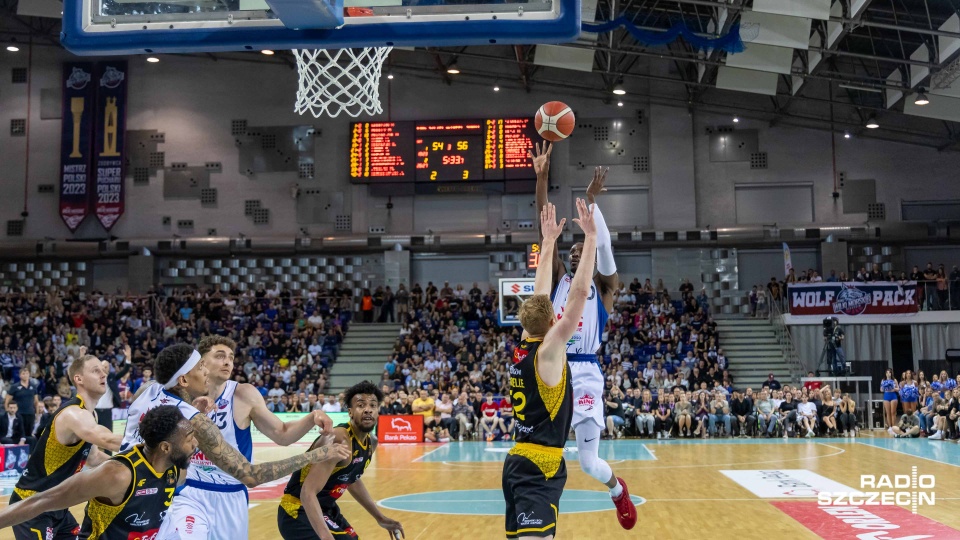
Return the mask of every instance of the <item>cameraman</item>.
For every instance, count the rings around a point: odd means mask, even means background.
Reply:
[[[831,344],[834,350],[834,357],[833,355],[834,364],[833,368],[835,375],[841,375],[846,372],[845,354],[842,345],[845,338],[845,334],[836,317],[832,317],[833,329],[831,337]]]

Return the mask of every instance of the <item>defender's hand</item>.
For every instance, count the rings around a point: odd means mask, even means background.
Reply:
[[[583,199],[577,198],[576,202],[579,218],[574,218],[573,220],[583,231],[588,236],[596,236],[597,232],[596,223],[595,223],[592,210],[588,208],[587,204]]]
[[[556,206],[548,202],[541,210],[540,220],[541,224],[541,230],[544,242],[553,241],[562,233],[565,222],[565,218],[561,219],[558,225],[556,221]]]

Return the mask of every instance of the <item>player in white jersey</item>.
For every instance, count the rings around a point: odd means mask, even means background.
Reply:
[[[148,410],[160,405],[176,405],[191,422],[205,463],[241,482],[243,486],[252,487],[281,478],[309,464],[333,459],[339,461],[349,456],[350,450],[346,445],[333,445],[317,448],[309,452],[279,461],[253,465],[237,448],[235,440],[233,445],[225,439],[219,428],[205,413],[212,411],[216,417],[216,406],[208,396],[208,371],[200,353],[188,345],[172,345],[162,350],[157,356],[154,367],[156,382],[139,390],[134,401],[130,406],[126,429],[121,451],[143,442],[139,435],[139,421]],[[185,520],[191,527],[183,527],[184,536],[188,538],[237,538],[232,536],[216,536],[218,531],[199,531],[195,520]],[[328,419],[321,429],[328,432],[333,429]],[[209,505],[221,502],[207,499]],[[164,525],[173,519],[171,515]]]
[[[597,251],[596,258],[597,272],[577,331],[567,345],[567,356],[574,392],[573,424],[581,469],[607,486],[617,509],[618,521],[623,528],[630,529],[636,524],[637,514],[624,481],[616,476],[607,462],[599,458],[599,441],[604,425],[604,378],[597,356],[609,312],[613,309],[614,296],[619,280],[613,256],[611,237],[595,198],[603,191],[607,171],[598,166],[586,191],[587,201],[593,213],[597,228]],[[552,260],[554,292],[552,299],[557,319],[562,318],[573,276],[578,268],[583,244],[575,243],[569,251],[570,272],[568,274],[556,249]],[[537,177],[536,196],[537,209],[542,208],[548,203],[549,175],[549,162],[553,147],[544,141],[543,147],[538,147],[530,154]]]
[[[215,335],[202,338],[197,348],[208,371],[207,397],[215,401],[208,416],[220,431],[225,442],[240,452],[247,461],[253,462],[252,450],[251,423],[261,432],[278,445],[287,446],[297,442],[316,426],[326,426],[328,432],[332,425],[330,418],[322,411],[315,411],[298,420],[285,423],[267,409],[263,398],[253,385],[232,382],[236,344],[232,339]],[[248,538],[248,493],[245,485],[218,467],[201,451],[194,455],[187,473],[186,484],[178,491],[158,536],[159,540],[195,539],[200,540],[228,540]]]

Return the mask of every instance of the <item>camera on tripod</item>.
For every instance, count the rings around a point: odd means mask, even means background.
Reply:
[[[838,376],[849,375],[851,370],[845,359],[845,355],[842,348],[842,342],[844,334],[840,327],[838,317],[825,317],[822,322],[822,333],[824,341],[824,345],[818,365],[818,373],[830,373],[834,376]]]

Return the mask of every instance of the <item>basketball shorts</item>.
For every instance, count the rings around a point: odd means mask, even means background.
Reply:
[[[523,536],[546,537],[556,534],[558,510],[567,475],[565,461],[561,461],[557,474],[548,479],[537,465],[525,457],[511,454],[505,460],[502,476],[502,488],[506,504],[505,523],[506,538],[513,539]]]
[[[18,540],[75,540],[80,531],[80,526],[68,509],[43,513],[33,518],[12,527],[14,538]],[[10,504],[23,500],[17,493],[12,493],[10,500]]]
[[[278,526],[281,537],[285,540],[308,540],[318,538],[310,523],[305,511],[301,506],[295,519],[282,507],[278,507]],[[341,512],[338,504],[330,507],[322,507],[323,515],[326,525],[336,539],[358,540],[358,535]]]
[[[192,486],[186,485],[176,495],[157,535],[158,540],[232,540],[248,538],[248,498],[245,490],[228,492],[213,491]]]
[[[568,364],[572,381],[574,406],[572,424],[574,428],[584,421],[591,420],[601,429],[605,426],[603,413],[604,409],[603,395],[604,389],[604,378],[599,366],[596,361],[570,361]]]

